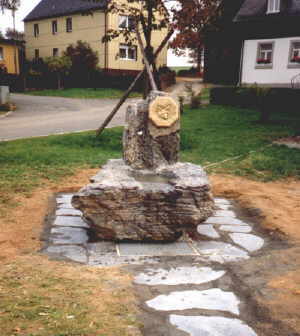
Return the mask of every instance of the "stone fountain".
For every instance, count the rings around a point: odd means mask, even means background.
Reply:
[[[90,183],[73,196],[72,203],[74,207],[82,211],[84,218],[99,239],[115,241],[129,240],[134,241],[148,241],[169,242],[177,240],[185,230],[192,231],[212,214],[214,209],[214,203],[208,179],[202,167],[189,163],[178,162],[180,142],[180,115],[178,103],[164,92],[152,91],[147,99],[136,103],[129,106],[126,115],[126,125],[123,137],[123,160],[109,160],[96,176],[92,178]]]

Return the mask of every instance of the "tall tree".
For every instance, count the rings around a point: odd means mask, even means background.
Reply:
[[[197,56],[197,62],[200,67],[201,51],[203,47],[206,34],[211,31],[216,29],[216,23],[221,13],[220,0],[178,0],[179,5],[173,8],[172,8],[174,28],[179,32],[170,44],[177,54],[181,53],[183,49],[190,48]]]
[[[0,8],[4,13],[4,10],[10,10],[12,14],[13,22],[13,30],[16,31],[16,24],[15,15],[20,5],[20,0],[0,0]],[[15,43],[14,52],[14,62],[15,70],[16,74],[18,72],[17,65],[17,50],[16,45]]]
[[[24,32],[12,29],[13,28],[7,28],[5,34],[6,38],[11,39],[17,40],[20,41],[24,41],[25,37]]]

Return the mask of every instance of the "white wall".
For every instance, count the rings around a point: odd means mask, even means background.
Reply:
[[[255,40],[246,40],[244,44],[242,75],[242,84],[251,84],[255,83],[260,84],[276,84],[284,86],[290,85],[292,77],[300,73],[300,67],[296,68],[288,68],[289,61],[290,45],[290,40],[300,40],[300,36],[297,37]],[[258,43],[263,43],[266,42],[274,42],[273,61],[273,67],[270,69],[260,68],[256,68],[256,63]]]

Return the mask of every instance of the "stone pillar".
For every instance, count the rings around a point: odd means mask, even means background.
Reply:
[[[10,95],[9,91],[9,87],[7,86],[0,86],[0,105],[9,103],[9,95]]]
[[[179,104],[173,98],[169,97],[167,93],[158,91],[152,91],[146,101],[141,101],[128,107],[126,118],[127,125],[124,132],[123,139],[123,157],[126,164],[135,169],[155,169],[161,166],[174,164],[178,161],[180,142],[180,111]]]

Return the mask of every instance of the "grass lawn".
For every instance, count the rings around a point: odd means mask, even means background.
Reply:
[[[25,93],[29,95],[42,96],[54,96],[58,97],[77,98],[95,99],[112,98],[119,98],[123,95],[124,91],[116,89],[106,88],[100,88],[96,89],[90,88],[73,88],[69,89],[55,90],[50,90],[30,91]],[[129,96],[133,98],[141,96],[141,93],[134,92]]]
[[[171,70],[176,72],[177,73],[181,70],[187,70],[191,68],[191,66],[173,66],[175,67],[170,67]]]
[[[182,120],[182,132],[181,161],[187,161],[206,166],[230,158],[241,155],[240,158],[208,168],[208,172],[225,172],[266,181],[292,176],[300,177],[300,151],[296,149],[291,149],[281,146],[264,147],[277,138],[295,134],[299,128],[299,121],[292,116],[285,126],[280,123],[273,123],[266,125],[262,125],[255,122],[259,117],[257,112],[250,110],[210,105],[198,110],[185,109]],[[73,173],[76,168],[97,167],[111,158],[121,157],[122,145],[122,127],[105,130],[100,139],[96,139],[93,132],[88,132],[5,142],[0,142],[0,208],[12,199],[15,193],[26,193],[46,180],[58,180]],[[274,116],[275,120],[283,116]],[[253,153],[248,155],[249,151],[258,151]]]

